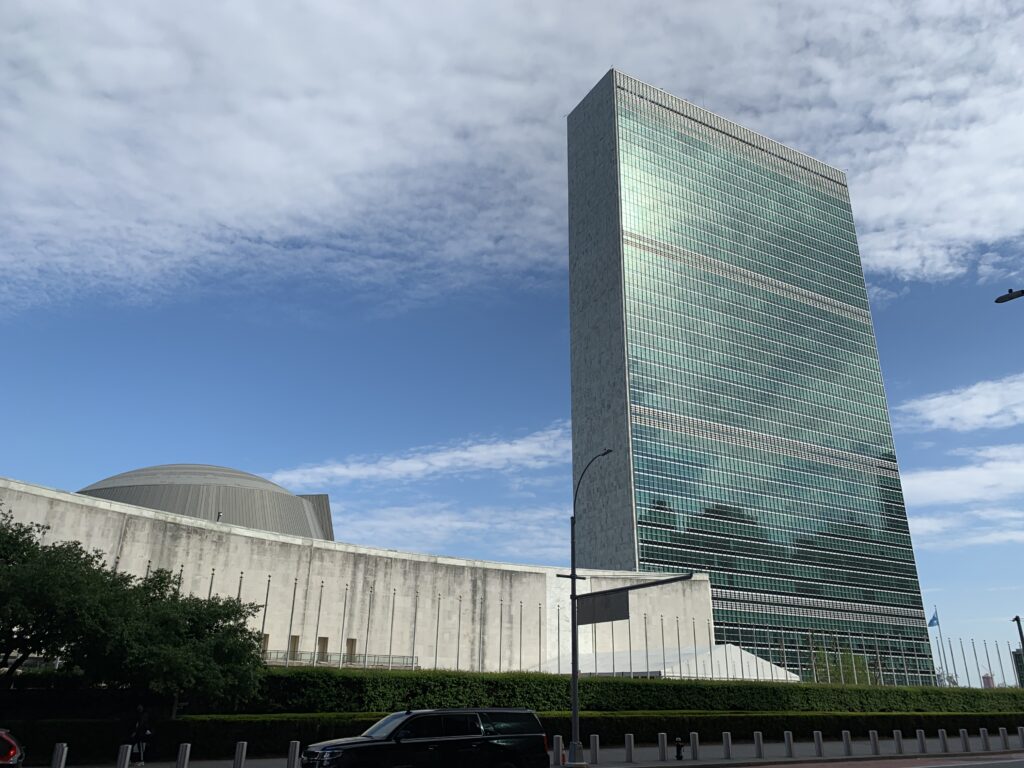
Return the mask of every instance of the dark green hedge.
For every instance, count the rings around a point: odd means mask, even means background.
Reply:
[[[639,679],[597,677],[580,680],[581,708],[593,711],[674,710],[708,711],[845,712],[1024,712],[1024,689],[971,689],[847,686],[816,684],[788,684],[761,682]],[[268,669],[260,694],[243,709],[248,713],[362,711],[391,711],[400,709],[457,706],[524,706],[540,711],[559,711],[569,708],[569,677],[529,673],[386,672],[300,668],[284,669]],[[190,712],[212,711],[200,706]]]
[[[581,730],[585,742],[591,734],[598,734],[607,746],[621,744],[625,733],[632,733],[639,743],[654,743],[658,732],[665,732],[673,739],[697,730],[703,742],[718,742],[723,731],[731,732],[735,741],[751,740],[754,731],[761,731],[767,740],[781,740],[784,730],[790,730],[798,740],[810,740],[813,730],[821,730],[826,739],[839,739],[844,728],[862,739],[872,728],[888,739],[894,729],[901,729],[908,740],[919,727],[933,737],[943,727],[952,737],[963,727],[974,733],[986,726],[994,736],[1000,726],[1014,733],[1019,725],[1024,725],[1024,713],[908,713],[723,712],[585,712],[581,713]],[[236,741],[247,740],[249,757],[285,756],[289,740],[308,743],[362,733],[381,714],[330,714],[238,715],[189,716],[176,721],[154,724],[155,736],[146,754],[149,760],[173,760],[179,742],[192,743],[192,756],[197,759],[230,759]],[[112,763],[123,737],[123,726],[113,721],[80,720],[74,721],[40,720],[9,723],[9,727],[25,743],[31,765],[47,764],[55,742],[68,742],[70,764]],[[541,718],[549,737],[559,733],[567,741],[569,732],[569,715],[565,712],[541,712]]]

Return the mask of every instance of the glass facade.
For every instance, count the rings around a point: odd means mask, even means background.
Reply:
[[[841,172],[614,71],[606,80],[613,91],[606,130],[613,131],[618,198],[625,388],[637,570],[663,572],[705,571],[712,581],[717,642],[733,643],[811,679],[859,674],[867,682],[933,684],[933,665],[847,186]]]

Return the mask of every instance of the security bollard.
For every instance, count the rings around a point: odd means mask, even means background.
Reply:
[[[1002,748],[1004,750],[1010,750],[1008,732],[1005,727],[1000,727],[999,732]]]
[[[593,764],[599,764],[599,757],[600,747],[598,734],[591,734],[589,738],[590,747],[589,754],[589,762]]]
[[[916,735],[918,748],[918,752],[921,754],[927,753],[927,742],[925,734],[925,731],[921,729],[916,729]]]
[[[675,760],[683,760],[683,743],[681,737],[676,737],[675,742]]]
[[[945,753],[949,753],[949,748],[948,743],[947,734],[945,729],[939,729],[938,733],[939,737],[939,746],[940,752]]]
[[[754,739],[755,758],[764,758],[763,735],[761,731],[755,731],[753,735]]]
[[[234,756],[233,764],[232,768],[244,768],[247,751],[247,742],[243,741],[238,741],[236,745]]]
[[[691,760],[698,760],[700,748],[699,745],[699,733],[694,731],[690,733]]]
[[[816,729],[813,733],[813,737],[816,757],[823,757],[823,749],[822,732]]]
[[[784,731],[784,735],[785,753],[786,757],[792,758],[794,756],[793,743],[793,737],[792,732],[787,730],[788,731]]]
[[[67,756],[67,743],[57,743],[54,746],[51,762],[51,768],[65,768]]]
[[[634,734],[625,734],[625,762],[633,762]]]
[[[894,749],[896,754],[903,754],[904,752],[902,731],[898,729],[893,731],[893,739]]]
[[[1018,737],[1021,747],[1024,748],[1024,726],[1022,726],[1017,728]]]
[[[723,732],[722,736],[723,754],[723,759],[727,760],[731,760],[733,756],[732,751],[732,741],[731,732]]]
[[[124,744],[119,747],[116,766],[118,768],[128,768],[131,761],[132,744]]]
[[[959,732],[961,742],[962,752],[971,752],[971,746],[969,736],[967,729],[960,729]]]
[[[657,735],[658,741],[659,761],[667,761],[667,734],[659,732]]]
[[[980,728],[980,733],[982,748],[982,750],[987,752],[991,750],[991,746],[989,733],[987,728]]]
[[[844,756],[852,756],[852,744],[851,735],[849,730],[843,730],[841,736],[842,734],[842,739],[844,752]]]
[[[556,734],[553,738],[553,745],[551,763],[552,766],[561,766],[561,757],[563,750],[563,744],[562,735]]]
[[[179,745],[176,763],[176,768],[188,768],[190,756],[191,743],[183,743]]]
[[[287,768],[299,768],[300,762],[300,741],[290,741],[289,746],[287,762]]]
[[[869,740],[871,748],[871,755],[880,755],[879,747],[878,734],[877,730],[869,730]]]

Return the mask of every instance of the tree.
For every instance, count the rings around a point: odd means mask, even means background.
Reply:
[[[13,522],[13,515],[0,509],[0,685],[10,686],[20,666],[31,656],[61,660],[81,670],[89,681],[176,697],[185,692],[213,701],[239,701],[256,692],[263,670],[258,633],[247,626],[259,606],[221,597],[207,599],[181,595],[178,577],[163,569],[140,578],[106,569],[101,552],[87,552],[76,542],[41,543],[47,527]]]

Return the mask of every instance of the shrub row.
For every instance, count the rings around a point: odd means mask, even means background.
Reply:
[[[640,679],[598,677],[580,679],[580,708],[592,711],[671,710],[799,712],[1024,712],[1024,689],[996,689],[883,687],[729,681]],[[400,709],[463,706],[524,706],[540,711],[559,711],[569,708],[569,677],[532,673],[387,672],[294,668],[268,670],[259,695],[241,710],[250,713],[359,711],[392,711]]]
[[[661,731],[673,738],[697,731],[703,742],[719,742],[723,730],[731,732],[735,741],[751,740],[755,731],[761,731],[767,740],[780,740],[787,729],[799,740],[810,740],[813,730],[821,730],[826,739],[839,739],[844,728],[857,737],[864,737],[874,728],[885,738],[898,728],[910,739],[918,728],[933,736],[943,727],[952,735],[963,727],[974,733],[984,726],[994,733],[1001,726],[1014,732],[1024,721],[1024,713],[900,713],[724,712],[581,712],[581,733],[586,741],[590,734],[598,734],[606,745],[621,744],[625,733],[633,733],[638,742],[654,742]],[[361,733],[381,715],[377,714],[336,713],[324,714],[190,716],[175,721],[156,724],[146,757],[156,760],[173,760],[178,743],[192,743],[192,756],[197,759],[230,759],[236,741],[247,741],[249,757],[283,757],[291,740],[298,740],[304,744]],[[30,765],[47,764],[55,742],[68,743],[70,764],[111,762],[125,736],[122,725],[115,721],[79,720],[75,721],[39,720],[10,723],[10,728],[26,744]],[[541,712],[541,719],[549,738],[558,733],[568,741],[570,715],[566,712]]]

